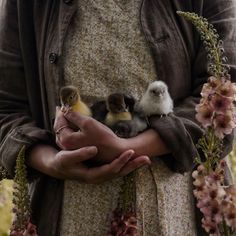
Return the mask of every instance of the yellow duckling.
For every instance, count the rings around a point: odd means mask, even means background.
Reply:
[[[106,102],[108,112],[105,119],[105,124],[108,126],[112,126],[119,121],[130,120],[132,120],[132,116],[129,110],[129,106],[126,104],[124,96],[122,93],[114,93],[110,95],[109,95]]]
[[[60,96],[61,108],[62,112],[64,112],[69,109],[70,109],[75,112],[79,112],[83,115],[87,116],[91,116],[91,111],[89,107],[82,101],[80,96],[79,91],[76,87],[72,85],[67,85],[69,86],[65,86],[60,89]]]

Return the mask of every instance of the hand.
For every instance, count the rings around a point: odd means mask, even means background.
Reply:
[[[47,145],[36,145],[31,151],[28,159],[27,160],[27,164],[32,167],[40,171],[53,177],[64,179],[72,179],[87,183],[100,183],[111,179],[120,176],[124,176],[138,168],[144,165],[150,164],[149,158],[145,156],[141,156],[134,159],[132,159],[134,153],[131,149],[123,153],[117,158],[109,164],[106,164],[102,166],[90,168],[83,164],[83,161],[87,160],[96,155],[97,151],[97,147],[86,147],[79,149],[71,151],[65,151],[63,150],[59,152],[52,147]]]
[[[55,123],[54,128],[56,131],[58,127],[65,127],[57,136],[57,144],[62,148],[68,150],[72,150],[88,146],[96,146],[98,149],[98,153],[95,160],[101,163],[109,163],[122,153],[128,149],[125,146],[125,140],[118,137],[116,135],[113,131],[106,126],[101,123],[90,117],[84,116],[76,112],[68,112],[64,114],[60,111],[57,110]],[[80,131],[76,131],[70,128],[70,124],[72,124],[80,129]]]
[[[57,106],[56,108],[56,112],[54,124],[54,127],[53,127],[56,134],[56,142],[59,147],[63,150],[70,149],[66,146],[67,147],[63,146],[63,143],[65,143],[64,139],[62,144],[61,142],[61,136],[64,131],[64,129],[67,129],[71,131],[72,132],[74,131],[71,125],[68,120],[64,117],[64,113],[62,112],[60,107]]]

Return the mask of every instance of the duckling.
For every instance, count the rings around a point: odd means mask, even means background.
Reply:
[[[116,133],[116,135],[122,138],[130,138],[136,136],[140,133],[147,129],[148,125],[145,118],[143,118],[136,113],[136,115],[134,112],[132,120],[126,120],[120,121],[116,123],[112,126],[112,130]]]
[[[123,121],[132,120],[132,115],[130,111],[130,109],[132,110],[133,108],[131,107],[133,102],[131,98],[125,98],[125,95],[121,93],[114,93],[110,95],[109,95],[106,101],[106,105],[108,112],[106,115],[105,120],[105,124],[110,127],[112,126],[119,121]]]
[[[105,120],[105,124],[109,126],[117,135],[118,136],[124,138],[128,138],[136,136],[137,134],[143,131],[147,128],[147,124],[145,118],[141,117],[134,109],[136,100],[132,97],[132,96],[120,93],[116,93],[110,95],[107,100],[107,108],[108,112]]]
[[[60,94],[61,110],[64,112],[69,109],[73,110],[71,111],[79,112],[83,115],[87,116],[91,116],[91,111],[89,107],[82,101],[80,96],[79,91],[76,87],[72,85],[67,85],[69,86],[65,86],[60,89]]]
[[[102,123],[106,122],[105,121],[106,116],[108,112],[106,102],[105,100],[101,100],[103,101],[98,101],[93,104],[90,108],[92,112],[92,117],[98,121]]]

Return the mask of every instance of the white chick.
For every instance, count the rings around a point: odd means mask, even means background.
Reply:
[[[143,96],[140,101],[137,109],[145,115],[147,116],[156,115],[167,115],[172,112],[173,112],[173,101],[168,91],[168,86],[162,81],[156,81],[149,84],[148,88]]]

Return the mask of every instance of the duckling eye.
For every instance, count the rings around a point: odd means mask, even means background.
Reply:
[[[68,97],[72,100],[73,98],[73,96]]]

